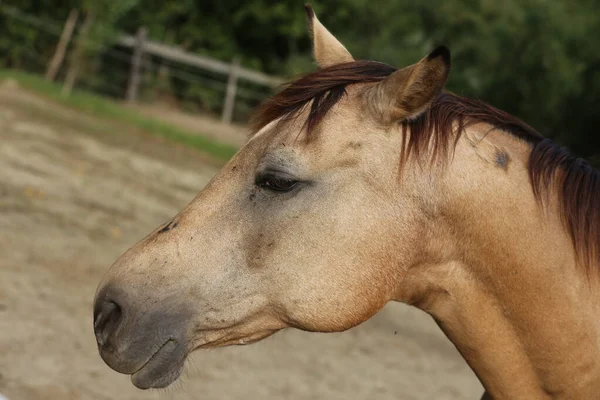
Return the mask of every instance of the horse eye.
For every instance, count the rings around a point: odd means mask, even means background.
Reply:
[[[259,187],[276,192],[288,192],[295,188],[298,183],[298,181],[292,179],[274,175],[266,175],[257,177],[256,183]]]

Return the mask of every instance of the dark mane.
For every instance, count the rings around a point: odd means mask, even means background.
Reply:
[[[415,119],[401,122],[405,145],[401,157],[403,163],[411,157],[419,159],[428,154],[432,161],[447,156],[466,128],[474,123],[484,123],[524,140],[531,145],[528,169],[534,195],[542,204],[545,197],[555,190],[560,203],[562,220],[571,237],[580,262],[589,268],[600,263],[600,172],[591,167],[586,161],[574,157],[565,149],[545,138],[531,127],[510,114],[495,108],[479,100],[470,99],[443,92],[433,102],[428,110]],[[357,61],[331,66],[305,76],[289,84],[280,92],[265,102],[259,109],[253,120],[254,131],[258,131],[272,121],[281,118],[282,123],[295,118],[310,104],[309,115],[304,124],[310,139],[310,134],[328,112],[344,96],[346,86],[355,83],[379,82],[397,69],[385,64],[369,61]],[[426,153],[432,147],[433,153]]]
[[[253,131],[258,131],[275,119],[283,118],[282,122],[294,118],[311,102],[311,106],[305,126],[308,132],[312,132],[314,128],[334,105],[338,102],[345,93],[346,86],[355,83],[364,83],[381,81],[395,71],[394,67],[381,63],[369,61],[357,61],[349,63],[337,64],[300,78],[286,86],[284,90],[269,99],[259,108],[252,121]]]

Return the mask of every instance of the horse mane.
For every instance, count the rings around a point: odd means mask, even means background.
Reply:
[[[530,144],[531,148],[528,164],[528,171],[533,193],[542,206],[545,198],[554,188],[559,201],[562,220],[571,238],[580,263],[589,271],[595,265],[600,265],[600,172],[589,165],[585,160],[574,157],[564,148],[545,138],[534,129],[517,118],[480,100],[467,98],[444,92],[435,99],[427,110],[416,118],[400,122],[404,138],[404,147],[401,157],[401,163],[405,163],[411,156],[419,159],[428,154],[432,161],[441,159],[448,154],[469,125],[485,123],[496,129],[506,132]],[[253,118],[254,133],[278,118],[280,124],[294,119],[306,108],[310,107],[304,126],[309,141],[313,130],[323,119],[331,108],[346,94],[346,85],[381,81],[398,69],[387,64],[371,61],[353,61],[324,68],[291,82],[280,92],[263,103]]]

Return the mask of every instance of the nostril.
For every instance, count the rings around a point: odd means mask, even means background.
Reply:
[[[104,346],[108,340],[109,337],[115,332],[119,325],[121,319],[122,313],[121,307],[113,301],[104,300],[100,306],[96,307],[94,319],[94,329],[97,342],[99,346]]]

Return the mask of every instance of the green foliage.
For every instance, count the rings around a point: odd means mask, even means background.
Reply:
[[[378,60],[401,67],[417,61],[439,44],[447,44],[453,52],[453,66],[449,89],[459,94],[480,98],[523,119],[545,135],[555,139],[598,165],[600,161],[600,135],[592,134],[600,123],[600,46],[600,0],[594,0],[436,0],[418,1],[406,0],[320,0],[312,3],[320,19],[348,48],[356,58]],[[238,55],[243,65],[277,75],[292,76],[314,69],[302,2],[287,0],[181,0],[175,1],[153,0],[63,0],[58,7],[49,0],[13,0],[13,4],[24,13],[63,22],[71,7],[95,7],[99,25],[112,32],[123,31],[133,35],[141,25],[147,27],[152,39],[178,45],[188,50],[227,61]],[[52,37],[26,27],[0,13],[0,63],[11,66],[29,67],[27,52],[47,53],[53,46]],[[171,86],[177,96],[211,110],[219,108],[220,96],[201,81],[182,82],[172,78]],[[94,70],[99,80],[114,81],[114,74],[103,68]],[[126,77],[127,68],[125,64],[119,67]]]
[[[7,66],[26,69],[38,72],[44,70],[46,61],[52,56],[52,51],[56,43],[56,35],[60,35],[61,26],[50,26],[39,22],[39,18],[54,18],[64,22],[70,10],[68,6],[70,2],[66,0],[64,8],[49,7],[48,1],[20,0],[18,1],[3,1],[0,5],[0,66]]]
[[[320,10],[321,20],[341,38],[355,57],[379,60],[403,67],[420,59],[438,44],[446,44],[452,49],[453,67],[448,89],[462,95],[480,98],[523,119],[546,136],[552,137],[571,148],[575,153],[593,160],[600,155],[600,140],[598,135],[592,135],[593,127],[600,125],[600,53],[594,50],[600,42],[595,36],[599,26],[598,1],[578,2],[539,0],[462,0],[458,1],[430,0],[425,2],[393,1],[379,2],[376,8],[367,0],[348,1],[350,11],[343,13],[334,12],[343,2],[328,2]],[[348,29],[347,26],[357,26],[361,29]]]
[[[140,0],[121,0],[117,1],[111,0],[83,0],[82,8],[87,13],[91,13],[94,17],[95,22],[90,33],[90,39],[99,46],[107,45],[116,38],[119,32],[117,23],[130,11],[140,4]]]

